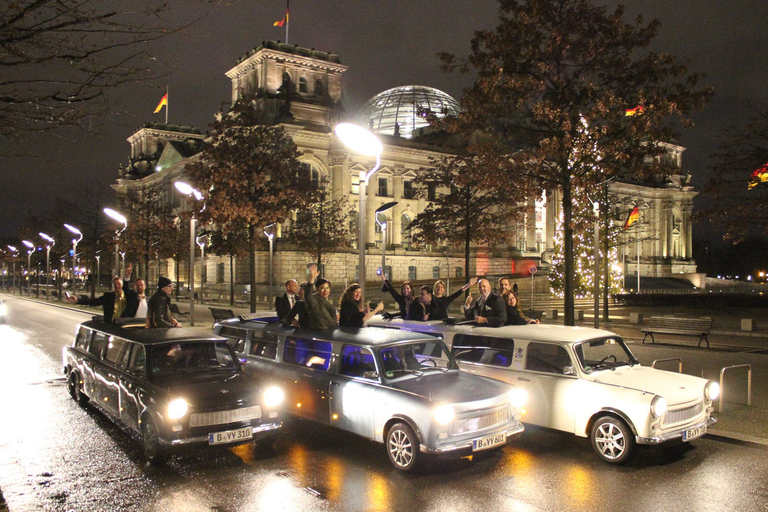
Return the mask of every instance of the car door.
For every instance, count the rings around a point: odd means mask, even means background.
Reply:
[[[88,347],[87,353],[83,355],[82,366],[82,371],[83,389],[86,395],[91,399],[100,402],[100,387],[98,383],[97,369],[101,363],[101,358],[107,342],[107,336],[103,333],[98,331],[94,331]]]
[[[525,362],[523,371],[516,372],[517,384],[522,386],[528,391],[529,397],[528,404],[523,421],[532,424],[574,433],[574,413],[573,406],[574,402],[572,394],[578,391],[576,387],[578,382],[577,376],[563,375],[563,367],[574,365],[566,348],[561,345],[554,343],[535,342],[531,341],[525,345]]]
[[[282,363],[275,367],[275,377],[282,385],[286,395],[287,412],[303,418],[328,424],[330,419],[330,409],[328,401],[330,378],[328,373],[332,360],[332,342],[324,340],[306,337],[292,336],[287,336],[283,346]]]
[[[144,403],[143,390],[147,381],[147,377],[146,350],[144,345],[136,343],[131,343],[126,371],[121,374],[120,381],[120,398],[121,412],[120,417],[123,423],[134,431],[139,431],[139,419],[147,404]]]
[[[374,395],[379,383],[376,371],[374,356],[370,349],[354,345],[343,345],[339,353],[337,371],[330,374],[330,414],[332,425],[368,438],[374,439],[374,412],[375,402]]]
[[[114,336],[110,336],[107,341],[104,354],[101,362],[95,370],[97,376],[97,386],[99,389],[99,398],[101,406],[117,417],[120,418],[120,384],[119,379],[127,363],[128,350],[130,347],[128,343],[125,339]]]

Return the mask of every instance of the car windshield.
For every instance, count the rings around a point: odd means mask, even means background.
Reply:
[[[382,347],[378,350],[379,364],[383,371],[386,378],[391,379],[411,375],[422,375],[426,372],[433,371],[439,371],[444,372],[458,369],[457,365],[447,348],[442,340],[428,341],[405,343]]]
[[[234,370],[238,368],[231,347],[224,341],[217,343],[197,341],[192,341],[159,345],[151,348],[150,361],[153,375],[166,375],[187,372],[196,372],[218,370]]]
[[[610,337],[586,341],[575,346],[574,350],[583,369],[587,374],[597,370],[614,369],[619,366],[639,364],[637,360],[620,337]]]

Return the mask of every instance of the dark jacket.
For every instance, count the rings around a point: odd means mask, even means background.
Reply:
[[[338,327],[336,312],[335,308],[328,300],[317,294],[313,294],[306,296],[306,307],[309,319],[309,325],[311,330],[319,330],[332,329]]]
[[[170,311],[170,305],[171,301],[170,297],[163,292],[161,288],[148,300],[147,323],[148,327],[174,327],[173,316]]]
[[[417,300],[412,301],[409,310],[409,314],[408,318],[411,320],[420,321],[425,321],[424,316],[428,314],[429,316],[427,320],[441,320],[448,317],[446,310],[442,303],[434,299],[428,304],[424,304]]]
[[[456,299],[461,296],[464,292],[461,288],[449,296],[437,297],[433,297],[433,301],[441,304],[443,308],[447,311],[451,303]]]
[[[399,307],[401,318],[408,318],[408,311],[410,306],[411,300],[405,297],[394,288],[386,278],[383,282],[382,291],[388,291],[393,298],[397,303]]]
[[[105,322],[113,322],[113,318],[115,302],[115,291],[105,292],[102,296],[93,299],[85,298],[79,299],[76,303],[91,306],[103,306],[103,317]],[[120,317],[123,318],[130,318],[135,316],[139,306],[139,300],[136,292],[128,289],[125,285],[123,289],[126,299],[126,306]]]
[[[341,304],[340,309],[339,327],[349,327],[358,328],[363,327],[364,323],[365,312],[359,310],[359,307],[357,303],[351,300],[347,300]]]
[[[298,315],[298,321],[301,329],[309,330],[309,316],[306,307],[306,302],[297,299],[294,305],[286,315],[281,319],[283,323],[288,326],[293,326],[293,321]]]
[[[505,325],[507,318],[507,310],[506,305],[502,297],[492,292],[488,297],[484,304],[480,308],[480,297],[475,301],[471,308],[468,308],[465,313],[465,319],[472,320],[478,316],[487,318],[487,325],[491,327],[496,327]]]
[[[275,297],[275,309],[277,316],[281,319],[285,318],[289,313],[292,307],[290,300],[287,293]],[[299,296],[294,296],[295,302],[299,300]]]
[[[521,309],[517,306],[511,306],[507,305],[506,308],[507,314],[506,325],[525,325],[531,322],[529,318],[525,316]]]

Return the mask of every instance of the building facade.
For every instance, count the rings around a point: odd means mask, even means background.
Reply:
[[[463,253],[413,243],[410,223],[427,206],[427,199],[416,197],[413,179],[430,166],[430,158],[445,155],[438,146],[421,141],[426,122],[415,113],[420,105],[438,112],[454,113],[459,103],[439,90],[421,86],[402,86],[376,95],[354,117],[354,121],[377,132],[384,146],[380,168],[372,177],[367,188],[366,214],[367,252],[365,280],[376,281],[384,243],[387,270],[393,281],[428,281],[452,279],[457,287],[465,282]],[[347,69],[335,54],[267,41],[242,57],[226,75],[232,82],[232,103],[247,93],[258,92],[267,110],[272,112],[300,150],[300,160],[311,169],[312,180],[327,181],[333,197],[347,196],[352,211],[357,212],[360,171],[370,171],[375,161],[349,152],[333,133],[333,125],[348,118],[341,104],[341,79]],[[640,223],[626,234],[626,243],[619,248],[621,260],[636,262],[639,253],[640,265],[625,264],[625,272],[651,276],[687,275],[697,271],[691,256],[691,201],[696,194],[682,170],[682,147],[669,145],[667,156],[682,171],[657,185],[613,181],[608,186],[613,218],[625,218],[635,205],[640,208]],[[113,186],[119,195],[159,187],[167,191],[169,204],[183,211],[186,201],[174,189],[173,182],[184,179],[184,164],[198,157],[203,134],[194,128],[148,123],[128,138],[132,152],[128,167],[120,169],[117,183]],[[525,275],[532,264],[545,269],[554,249],[555,230],[560,210],[560,195],[556,190],[525,200],[525,218],[510,226],[508,243],[503,247],[474,247],[471,268],[472,275]],[[282,282],[290,278],[303,279],[313,258],[290,242],[290,218],[277,227],[272,275],[275,289],[270,292],[260,286],[259,295],[270,296],[282,289]],[[206,290],[228,290],[231,266],[240,291],[248,280],[248,260],[230,262],[229,258],[206,253],[205,272],[199,263],[194,281],[199,284],[204,273]],[[332,254],[324,264],[324,275],[338,285],[359,281],[356,246]],[[269,255],[266,247],[257,257],[257,282],[269,283]],[[375,218],[376,209],[388,202],[398,203],[386,213],[386,241]],[[167,275],[176,274],[171,262],[165,262],[158,270]],[[188,270],[183,262],[179,278],[185,282]]]

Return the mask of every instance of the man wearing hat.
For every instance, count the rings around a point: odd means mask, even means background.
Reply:
[[[311,294],[309,289],[305,294],[306,307],[308,315],[310,329],[317,330],[333,329],[338,327],[338,316],[335,308],[328,298],[330,294],[330,284],[327,280],[318,277],[319,273],[315,264],[310,267],[310,279],[309,284],[314,283],[315,293]]]
[[[147,318],[146,327],[180,327],[179,323],[173,316],[170,311],[171,295],[173,291],[173,285],[171,280],[165,277],[160,277],[158,281],[157,292],[148,300]]]

